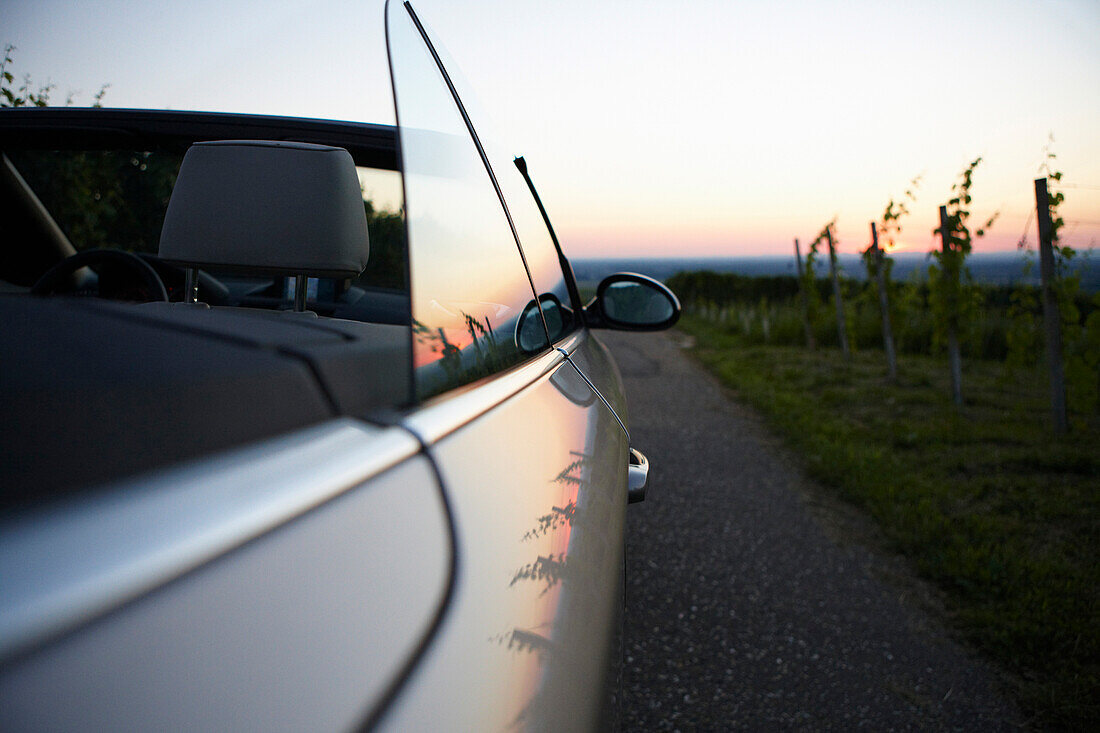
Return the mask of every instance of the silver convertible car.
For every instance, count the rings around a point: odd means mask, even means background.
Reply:
[[[500,157],[478,131],[476,114],[410,4],[388,3],[386,31],[398,126],[216,113],[78,108],[6,109],[0,112],[0,411],[0,425],[0,730],[588,730],[612,725],[622,616],[624,520],[628,502],[644,498],[648,462],[630,443],[623,391],[615,366],[590,329],[661,330],[677,321],[680,305],[666,287],[638,274],[611,275],[585,305],[521,158]],[[399,182],[401,210],[378,209],[363,193],[381,180]]]

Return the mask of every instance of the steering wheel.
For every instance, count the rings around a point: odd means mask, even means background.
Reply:
[[[65,280],[82,267],[100,264],[107,264],[126,270],[140,280],[141,300],[169,302],[168,293],[162,281],[154,269],[141,258],[127,251],[106,249],[91,249],[76,254],[64,259],[41,276],[30,289],[32,294],[43,295],[59,292],[58,288]]]

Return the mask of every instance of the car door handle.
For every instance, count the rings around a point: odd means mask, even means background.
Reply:
[[[628,503],[642,502],[645,498],[649,467],[649,462],[646,456],[634,448],[629,448],[628,482]]]

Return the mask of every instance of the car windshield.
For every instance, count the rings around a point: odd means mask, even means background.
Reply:
[[[156,256],[163,220],[184,152],[167,143],[158,149],[112,149],[107,147],[54,149],[23,146],[7,142],[3,151],[9,165],[35,195],[74,250],[117,249]],[[356,166],[369,230],[371,253],[366,271],[346,285],[314,280],[309,284],[315,294],[353,287],[404,290],[406,277],[404,233],[400,177],[398,171]],[[282,301],[287,295],[286,279],[249,277],[222,271],[218,276],[235,290]],[[16,257],[0,261],[0,278],[10,283],[30,286],[41,272],[21,273]]]
[[[117,108],[200,110],[393,124],[394,118],[380,3],[353,0],[243,0],[229,3],[212,0],[172,1],[103,0],[93,3],[71,3],[60,12],[55,4],[36,2],[5,3],[2,43],[14,46],[12,71],[18,86],[24,73],[31,76],[30,92],[48,85],[50,106],[91,106],[103,90],[102,105]]]
[[[182,3],[105,1],[92,7],[76,5],[59,14],[43,3],[20,3],[4,10],[10,60],[5,71],[25,78],[24,105],[164,110],[181,109],[393,124],[393,110],[380,8],[357,2],[300,2]],[[73,251],[108,248],[156,256],[165,212],[184,152],[192,140],[173,131],[145,137],[140,146],[125,135],[97,137],[73,132],[88,125],[81,120],[48,135],[4,137],[5,162],[38,199]],[[356,160],[372,248],[366,272],[350,283],[310,281],[312,294],[340,293],[356,287],[406,291],[407,281],[401,178],[394,160],[383,166]],[[216,272],[232,292],[248,294],[252,305],[284,303],[295,287],[284,278],[259,278]],[[0,261],[0,281],[29,288],[50,260],[26,253]],[[296,38],[326,39],[311,45],[309,53],[295,54]],[[199,129],[190,134],[198,140],[220,135]],[[293,132],[273,133],[284,139],[296,139]],[[6,177],[4,186],[10,192],[14,184]]]

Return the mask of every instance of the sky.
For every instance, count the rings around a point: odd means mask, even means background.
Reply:
[[[869,242],[869,224],[920,175],[921,181],[898,242],[898,250],[926,251],[938,245],[931,231],[954,180],[970,161],[981,155],[972,190],[974,223],[999,211],[1000,218],[975,250],[1013,250],[1023,234],[1035,243],[1034,186],[1048,143],[1064,176],[1065,242],[1081,248],[1100,244],[1100,6],[1095,0],[908,2],[653,2],[485,0],[413,2],[435,38],[445,44],[514,152],[525,156],[567,252],[574,257],[789,255],[795,236],[807,243],[835,216],[840,252],[858,252]],[[393,123],[381,1],[322,0],[308,4],[279,0],[262,3],[61,2],[2,0],[0,43],[16,45],[14,72],[57,84],[55,100],[73,92],[81,105],[105,82],[108,106],[228,110]]]

